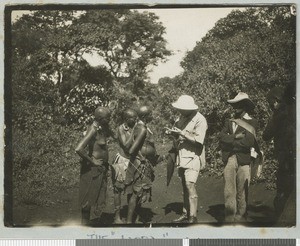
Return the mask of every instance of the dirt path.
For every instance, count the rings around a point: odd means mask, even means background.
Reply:
[[[78,224],[80,221],[80,214],[78,204],[78,186],[68,190],[62,190],[48,198],[52,201],[52,205],[47,207],[41,207],[33,205],[15,204],[13,211],[14,226],[49,225]],[[156,167],[156,177],[153,189],[153,201],[142,206],[139,225],[143,226],[142,221],[149,225],[150,223],[154,226],[166,226],[181,213],[182,205],[182,189],[180,181],[175,172],[170,185],[166,188],[166,167],[163,165]],[[197,182],[197,187],[199,200],[198,207],[198,219],[199,223],[210,223],[217,226],[222,223],[224,216],[223,179],[211,177],[200,177]],[[272,226],[273,222],[273,199],[276,192],[266,190],[264,184],[256,184],[250,186],[249,195],[249,213],[248,218],[250,222],[249,226]],[[112,226],[114,206],[111,183],[109,183],[107,195],[107,205],[105,210],[100,221],[95,221],[95,226]],[[127,210],[125,195],[123,201],[124,206],[121,212],[124,218]]]

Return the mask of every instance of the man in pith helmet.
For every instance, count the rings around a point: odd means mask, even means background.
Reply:
[[[181,216],[172,222],[182,222],[197,223],[197,215],[198,197],[196,188],[196,184],[201,166],[205,165],[204,151],[204,141],[207,128],[207,122],[204,116],[198,112],[198,107],[195,103],[193,97],[186,95],[182,95],[172,105],[180,114],[180,118],[175,122],[175,126],[170,131],[171,134],[175,135],[176,139],[174,148],[177,150],[176,163],[177,164],[179,177],[181,178],[183,190],[183,212]]]

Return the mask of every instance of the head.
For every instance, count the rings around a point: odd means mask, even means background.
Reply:
[[[282,88],[276,87],[275,87],[271,89],[267,95],[267,100],[271,109],[274,111],[274,110],[278,110],[282,101],[282,97],[284,92]]]
[[[188,95],[181,95],[176,102],[172,103],[172,106],[183,116],[188,116],[195,112],[198,108],[198,107],[195,103],[193,97],[192,97]]]
[[[235,117],[239,117],[249,111],[245,100],[239,102],[233,103],[231,105],[234,111],[234,115]]]
[[[227,102],[231,104],[231,105],[234,110],[234,117],[239,118],[237,117],[241,117],[243,114],[251,112],[254,108],[255,106],[253,102],[252,102],[247,94],[242,92],[240,92],[232,99],[227,100]]]
[[[110,120],[110,118],[111,114],[108,108],[104,107],[99,107],[97,108],[96,109],[94,115],[95,119],[99,124],[99,125],[103,126],[107,126]]]
[[[138,110],[138,115],[139,119],[146,123],[150,122],[151,120],[152,122],[152,112],[150,108],[151,107],[145,106],[141,106]]]
[[[136,111],[135,111],[132,109],[129,108],[127,109],[123,112],[123,119],[126,124],[130,127],[133,127],[135,124],[137,119],[137,115]]]

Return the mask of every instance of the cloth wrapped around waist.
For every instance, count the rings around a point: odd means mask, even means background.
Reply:
[[[124,182],[124,181],[126,177],[126,173],[130,160],[124,157],[118,153],[116,156],[114,163],[111,165],[113,169],[114,175],[114,180],[120,182]]]
[[[94,166],[103,166],[107,167],[108,163],[107,160],[105,160],[101,158],[96,158],[93,156],[91,156],[91,158],[94,164]]]
[[[146,160],[147,161],[141,161],[141,160],[137,158],[135,159],[130,161],[127,172],[125,182],[126,185],[129,185],[133,183],[139,183],[141,182],[150,185],[152,181],[153,182],[155,177],[154,174],[154,170],[150,162]]]

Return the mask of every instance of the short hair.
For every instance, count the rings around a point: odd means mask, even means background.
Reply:
[[[127,108],[123,113],[123,119],[125,119],[137,117],[137,115],[138,115],[136,111],[130,108]]]
[[[151,110],[149,106],[144,106],[146,105],[142,106],[138,109],[138,114],[139,118],[143,118],[151,114]]]

